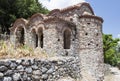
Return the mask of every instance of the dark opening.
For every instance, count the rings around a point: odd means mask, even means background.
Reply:
[[[90,23],[86,23],[89,25],[90,25]]]
[[[25,33],[24,32],[24,28],[21,27],[17,29],[16,32],[16,41],[18,45],[24,45],[24,37],[25,39],[24,35]]]
[[[88,33],[85,33],[85,35],[88,35]]]
[[[72,39],[72,41],[75,41],[75,39]]]
[[[36,46],[34,47],[38,47],[38,35],[36,33],[36,42],[35,40],[36,44],[35,43]]]
[[[60,39],[57,40],[60,41]]]
[[[100,35],[98,34],[97,32],[96,36]]]
[[[24,45],[24,28],[21,28],[20,38],[19,42],[20,40],[20,44]]]
[[[39,42],[39,45],[42,49],[43,47],[43,37],[44,39],[43,33],[43,29],[41,28],[38,29]]]
[[[41,37],[40,43],[41,41],[40,45],[42,49],[43,47],[43,33],[41,36]]]
[[[92,44],[88,43],[88,46]]]
[[[96,44],[97,47],[100,45]]]
[[[70,45],[71,41],[70,38],[71,40],[71,34],[70,29],[69,31],[68,29],[64,31],[64,49],[70,49]]]

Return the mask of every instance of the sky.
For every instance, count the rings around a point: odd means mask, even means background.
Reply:
[[[43,5],[44,6],[50,10],[58,8],[59,9],[67,7],[81,2],[86,2],[90,3],[90,4],[94,11],[96,15],[102,17],[104,19],[103,28],[103,33],[108,34],[112,34],[114,38],[118,38],[119,37],[120,39],[120,0],[109,0],[111,1],[105,0],[39,0]]]

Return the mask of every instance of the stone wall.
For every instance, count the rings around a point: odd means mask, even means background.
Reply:
[[[93,18],[92,16],[83,16],[82,18],[81,16],[80,23],[81,21],[79,31],[80,32],[79,35],[80,52],[79,54],[81,61],[81,72],[82,76],[86,76],[84,74],[84,72],[86,72],[95,79],[93,80],[95,81],[101,81],[103,80],[104,72],[103,51],[103,47],[102,34],[101,30],[102,32],[102,27],[101,23],[102,24],[101,20],[99,20],[99,18],[100,17]],[[97,18],[98,18],[97,20],[96,18]]]
[[[61,78],[66,77],[70,77],[74,79],[80,78],[80,74],[79,61],[78,59],[71,57],[58,57],[60,58],[55,57],[54,58],[48,59],[27,59],[11,60],[1,60],[0,63],[0,81],[56,81]]]

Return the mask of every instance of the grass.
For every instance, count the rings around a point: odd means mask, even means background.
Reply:
[[[33,49],[27,46],[24,46],[26,45],[16,48],[8,41],[0,41],[0,59],[8,59],[17,58],[15,59],[20,58],[48,58],[49,57],[46,53],[46,52],[39,48]]]

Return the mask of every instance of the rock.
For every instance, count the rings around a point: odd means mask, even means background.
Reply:
[[[3,78],[4,74],[0,72],[0,78]]]
[[[32,69],[33,68],[29,67],[25,69],[26,72],[30,74],[32,73]]]
[[[48,75],[47,74],[43,74],[42,77],[42,79],[46,80],[48,77]]]
[[[4,75],[9,76],[13,74],[13,71],[12,70],[8,70],[8,71],[4,73]]]
[[[16,70],[17,64],[15,63],[11,63],[10,66],[10,68],[14,70],[15,68]]]
[[[41,75],[42,74],[40,70],[35,70],[37,71],[33,71],[33,75]]]
[[[31,59],[31,65],[35,64],[34,63],[34,59]]]
[[[62,61],[58,61],[58,65],[62,65],[64,63]]]
[[[22,63],[23,66],[30,66],[30,60],[24,60]]]
[[[3,81],[12,81],[12,78],[10,77],[4,77]]]
[[[42,71],[41,69],[42,73],[44,73],[48,71],[48,69],[44,67],[43,67],[42,66]]]
[[[15,73],[13,76],[13,80],[16,81],[20,80],[21,76],[19,73]]]
[[[0,72],[3,72],[8,70],[9,69],[5,66],[0,66]]]
[[[52,68],[50,68],[46,73],[50,74],[54,72],[54,69]]]
[[[30,77],[29,78],[28,76],[26,81],[32,81]]]
[[[38,68],[38,66],[34,65],[32,65],[32,69],[35,70],[39,69]]]
[[[36,75],[32,75],[32,76],[34,80],[32,81],[40,80],[40,76]]]
[[[4,61],[0,61],[0,66],[4,66],[5,62]]]
[[[9,61],[5,62],[6,61],[0,61],[0,66],[9,66],[10,64],[10,62]]]
[[[21,65],[20,64],[17,68],[17,70],[22,71],[24,71],[24,67]]]
[[[28,77],[26,73],[24,73],[22,78],[23,80],[24,81],[29,81],[27,79]]]
[[[22,60],[17,60],[15,61],[19,64],[21,64]]]

